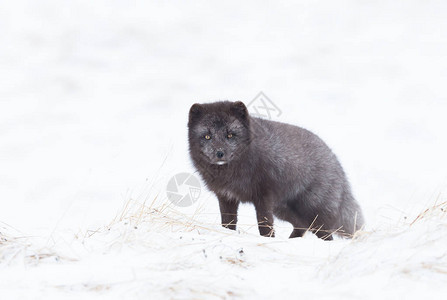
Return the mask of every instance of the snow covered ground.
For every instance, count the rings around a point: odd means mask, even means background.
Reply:
[[[136,1],[0,1],[0,294],[2,299],[121,298],[293,298],[387,299],[438,298],[447,293],[447,157],[447,85],[447,3],[442,1],[228,1],[162,2]],[[283,112],[275,119],[303,126],[322,136],[340,158],[367,218],[367,227],[353,240],[322,241],[309,234],[299,239],[287,240],[291,225],[277,221],[278,238],[270,239],[258,236],[253,207],[242,206],[238,233],[223,229],[218,223],[220,218],[216,198],[203,188],[196,204],[185,208],[171,206],[165,193],[168,180],[177,173],[194,172],[187,153],[186,128],[188,108],[194,103],[225,99],[249,102],[262,90]]]

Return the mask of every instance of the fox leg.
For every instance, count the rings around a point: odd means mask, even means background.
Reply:
[[[221,223],[223,227],[233,230],[236,230],[237,218],[237,214],[239,203],[239,201],[228,199],[219,196],[218,201],[219,199],[219,204],[221,216]]]

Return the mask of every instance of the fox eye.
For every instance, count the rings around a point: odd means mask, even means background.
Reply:
[[[203,137],[207,140],[210,140],[211,138],[211,136],[207,134],[208,135],[206,135]]]
[[[233,136],[232,132],[231,134],[230,132],[227,136],[227,138],[231,139]]]

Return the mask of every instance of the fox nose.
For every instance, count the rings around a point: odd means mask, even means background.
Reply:
[[[224,155],[223,151],[217,151],[216,155],[218,158],[222,158]]]

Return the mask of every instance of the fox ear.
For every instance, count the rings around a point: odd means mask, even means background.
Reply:
[[[237,117],[243,120],[244,120],[248,119],[248,111],[244,103],[240,101],[235,101],[237,102],[232,103],[231,109],[231,113],[235,115]]]
[[[192,105],[189,112],[189,121],[190,123],[196,120],[201,116],[203,112],[203,108],[201,104],[196,103]]]

